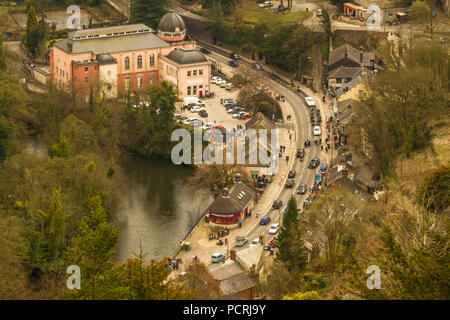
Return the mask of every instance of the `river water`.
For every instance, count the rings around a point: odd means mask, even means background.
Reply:
[[[136,155],[132,155],[123,167],[124,171],[128,178],[128,183],[123,191],[120,203],[116,216],[116,222],[120,229],[117,259],[122,262],[134,257],[133,252],[139,253],[140,241],[144,252],[148,254],[145,259],[158,259],[172,255],[186,234],[212,201],[212,197],[209,190],[192,190],[186,186],[186,180],[192,173],[192,169],[171,164],[169,160],[155,160]]]

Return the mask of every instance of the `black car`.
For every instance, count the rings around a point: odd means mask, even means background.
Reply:
[[[240,59],[239,55],[235,53],[230,53],[229,57],[235,60],[236,60]]]
[[[305,150],[303,149],[297,149],[296,157],[299,158],[301,159],[299,160],[303,160],[305,154]]]
[[[282,200],[278,200],[274,201],[274,202],[272,206],[272,209],[277,209],[281,208],[282,204],[283,204]]]
[[[229,65],[233,67],[238,67],[239,65],[238,61],[235,59],[230,61],[229,60]]]
[[[296,174],[296,171],[294,170],[290,170],[288,174],[288,178],[295,178]]]
[[[309,169],[313,169],[317,167],[320,163],[320,160],[317,158],[312,159],[309,163],[308,166]]]
[[[306,184],[300,184],[297,189],[297,194],[305,194],[307,190]]]
[[[291,179],[289,179],[286,181],[285,188],[293,188],[294,184],[295,184],[295,180]]]
[[[205,54],[208,54],[212,52],[208,49],[203,47],[203,48],[200,49],[201,52]]]

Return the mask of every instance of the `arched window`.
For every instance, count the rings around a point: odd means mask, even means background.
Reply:
[[[142,68],[142,57],[140,54],[137,59],[137,66],[138,68]]]
[[[154,54],[150,54],[150,66],[154,66],[155,62]]]
[[[129,57],[126,57],[125,60],[125,68],[126,70],[130,69],[130,61]]]

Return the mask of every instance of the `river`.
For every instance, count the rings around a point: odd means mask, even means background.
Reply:
[[[132,154],[123,168],[129,181],[123,191],[119,207],[116,216],[116,222],[120,229],[117,259],[122,262],[134,257],[134,252],[139,252],[140,242],[142,238],[142,248],[147,255],[145,259],[160,259],[166,256],[171,256],[179,245],[183,238],[211,202],[213,198],[208,190],[190,190],[186,185],[187,178],[192,174],[192,170],[186,167],[173,165],[167,160],[155,160]]]

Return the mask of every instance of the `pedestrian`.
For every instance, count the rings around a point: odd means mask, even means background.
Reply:
[[[225,240],[225,245],[228,245],[228,241],[226,237]]]
[[[293,135],[289,135],[289,140],[291,140],[292,136]]]

